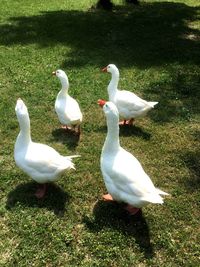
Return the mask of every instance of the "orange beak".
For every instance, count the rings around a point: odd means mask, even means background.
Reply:
[[[52,75],[56,75],[56,72],[54,71],[53,70]]]
[[[99,99],[97,102],[100,107],[103,107],[106,102],[105,100]]]
[[[107,67],[105,67],[100,71],[104,72],[107,72]]]

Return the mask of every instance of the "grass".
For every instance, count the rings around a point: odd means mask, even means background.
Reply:
[[[0,125],[0,227],[1,231],[0,252],[0,266],[110,266],[114,267],[119,266],[198,266],[200,258],[199,249],[199,180],[200,154],[199,141],[200,51],[200,7],[198,1],[193,0],[165,1],[141,1],[141,5],[137,7],[125,6],[122,1],[113,1],[116,7],[112,13],[89,9],[96,1],[74,1],[2,0],[0,14],[0,89],[1,93],[0,112],[1,116]],[[137,121],[135,127],[120,130],[121,145],[134,154],[139,160],[156,185],[171,194],[162,207],[154,204],[144,208],[142,213],[131,219],[118,205],[102,202],[101,195],[106,192],[99,166],[100,153],[106,134],[105,118],[96,104],[97,98],[107,98],[106,88],[111,76],[99,72],[100,68],[105,66],[109,63],[114,63],[119,67],[121,76],[120,87],[133,91],[147,100],[159,101],[159,105],[143,119]],[[19,129],[14,110],[17,97],[22,98],[28,106],[30,114],[33,140],[48,144],[57,149],[62,154],[80,154],[82,158],[76,160],[76,171],[67,173],[55,184],[51,186],[46,197],[39,201],[32,195],[37,185],[16,167],[13,157],[13,148]],[[60,125],[54,111],[54,101],[60,86],[59,82],[51,76],[51,72],[59,67],[68,73],[70,84],[70,93],[78,99],[84,116],[80,143],[71,135],[65,135],[59,129]]]

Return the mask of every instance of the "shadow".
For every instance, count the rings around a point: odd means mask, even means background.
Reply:
[[[123,205],[115,202],[98,201],[93,208],[94,220],[87,217],[83,220],[85,224],[90,230],[94,232],[98,232],[105,228],[112,228],[116,229],[121,232],[128,237],[133,237],[135,241],[139,246],[141,250],[146,258],[152,258],[154,253],[153,251],[153,247],[150,241],[149,229],[146,220],[142,214],[142,210],[133,216],[131,216],[123,209]]]
[[[142,94],[144,99],[153,99],[160,102],[155,112],[149,112],[148,116],[154,121],[160,123],[164,123],[169,122],[173,119],[177,119],[190,120],[191,114],[199,113],[199,106],[198,102],[200,78],[196,68],[200,63],[200,31],[192,24],[198,20],[200,7],[195,7],[189,6],[183,3],[161,2],[143,3],[139,6],[131,9],[130,6],[119,5],[114,7],[113,12],[108,12],[97,10],[79,11],[75,10],[43,11],[38,15],[13,17],[8,18],[8,22],[0,25],[0,45],[12,46],[18,44],[24,45],[35,44],[41,49],[61,45],[66,47],[66,53],[60,67],[64,69],[77,68],[88,66],[92,66],[100,68],[109,63],[114,63],[122,70],[125,68],[135,68],[144,69],[163,66],[168,75],[166,79],[162,78],[163,73],[158,73],[159,81],[152,83],[146,88],[142,89]]]
[[[113,11],[109,13],[97,10],[91,11],[78,11],[74,10],[66,11],[43,11],[38,15],[32,16],[10,17],[7,24],[0,24],[0,44],[10,46],[17,44],[38,44],[39,47],[51,47],[60,44],[70,47],[70,51],[66,56],[62,67],[80,67],[88,64],[96,66],[103,66],[108,63],[116,63],[120,68],[134,66],[145,68],[175,62],[182,64],[189,63],[200,64],[199,49],[200,42],[199,35],[199,30],[191,27],[190,28],[188,23],[198,19],[199,7],[190,7],[183,3],[163,2],[156,2],[154,3],[142,3],[138,8],[131,8],[128,6],[116,6]]]
[[[97,4],[94,6],[92,6],[92,8],[103,9],[109,11],[111,11],[113,8],[113,2],[112,4],[111,0],[98,0]]]
[[[58,216],[63,216],[66,210],[66,204],[69,200],[69,198],[68,194],[61,189],[58,185],[51,183],[53,184],[48,184],[46,196],[42,199],[37,199],[34,194],[35,194],[38,184],[34,182],[28,182],[30,183],[22,184],[18,185],[15,189],[8,194],[7,199],[6,207],[7,209],[11,209],[13,208],[20,203],[21,204],[25,207],[34,207],[45,208],[49,210],[53,210],[54,214]]]
[[[194,151],[190,152],[187,152],[182,154],[180,157],[186,167],[189,169],[190,173],[189,177],[187,177],[182,181],[181,182],[186,188],[192,191],[199,191],[200,187],[200,151]]]
[[[75,133],[74,132],[74,131],[67,130],[60,128],[59,128],[52,131],[52,135],[55,141],[58,141],[64,144],[65,146],[66,144],[68,148],[73,150],[78,146],[80,139],[80,135]]]
[[[166,91],[164,89],[163,91],[159,96],[157,100],[158,100],[160,107],[157,108],[156,112],[149,114],[151,113],[148,114],[150,119],[155,122],[162,124],[168,123],[175,120],[184,120],[189,121],[190,119],[191,114],[189,113],[191,112],[187,107],[186,103],[183,101],[181,100],[180,102],[178,99],[171,97],[167,98],[165,94]]]
[[[134,125],[130,126],[126,125],[120,125],[120,136],[135,136],[141,138],[145,140],[150,140],[151,138],[151,134],[147,132],[143,129],[141,127]],[[107,129],[106,120],[104,125],[95,125],[97,126],[92,129],[96,132],[101,132],[107,134]],[[137,120],[136,123],[137,125]]]
[[[147,132],[140,127],[135,125],[131,126],[122,126],[124,125],[120,126],[120,135],[124,136],[128,136],[133,135],[137,137],[141,138],[145,140],[150,140],[151,136],[151,134]],[[137,124],[137,121],[136,122]]]
[[[155,83],[151,83],[148,88],[144,88],[144,93],[146,93],[149,98],[155,98],[159,102],[154,112],[149,112],[148,115],[153,121],[160,123],[164,123],[169,122],[174,119],[182,120],[186,121],[190,121],[192,114],[200,114],[200,107],[198,101],[200,94],[199,85],[200,87],[200,76],[195,69],[191,68],[191,69],[187,68],[187,75],[185,72],[185,67],[174,67],[170,66],[165,68],[171,76],[166,79]]]

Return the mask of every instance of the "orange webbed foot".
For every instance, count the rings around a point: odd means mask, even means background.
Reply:
[[[134,124],[134,119],[133,118],[129,120],[124,120],[119,122],[119,125],[122,126],[130,126]]]
[[[121,121],[119,123],[120,126],[123,126],[127,125],[127,121],[125,120]]]
[[[104,195],[103,196],[103,200],[106,201],[114,201],[111,195],[110,194],[106,194]]]

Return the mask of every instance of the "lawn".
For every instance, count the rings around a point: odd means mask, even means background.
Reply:
[[[199,126],[200,114],[200,4],[198,0],[144,1],[138,6],[125,5],[122,0],[114,1],[115,7],[112,13],[91,8],[97,0],[58,0],[1,0],[0,19],[0,117],[0,248],[0,266],[57,266],[143,267],[198,266],[200,259],[200,232],[199,228],[200,180],[200,130]],[[137,157],[157,187],[171,194],[162,205],[150,205],[144,208],[141,213],[131,217],[116,203],[106,203],[102,201],[102,196],[106,191],[100,169],[100,155],[107,131],[105,118],[103,113],[96,103],[99,98],[107,99],[107,86],[111,76],[99,70],[110,63],[116,64],[120,71],[120,87],[134,92],[145,99],[160,102],[144,119],[138,119],[133,127],[120,128],[120,137],[121,145]],[[18,97],[22,98],[28,107],[31,121],[32,139],[37,142],[48,144],[64,155],[80,154],[81,158],[75,159],[76,171],[66,172],[59,181],[51,185],[45,198],[40,201],[33,195],[37,185],[15,165],[13,155],[14,145],[19,129],[14,108]],[[54,110],[54,102],[60,87],[59,81],[50,74],[58,68],[65,70],[68,74],[70,85],[69,93],[79,101],[83,114],[82,132],[79,142],[74,135],[65,133],[60,130],[60,124]]]

